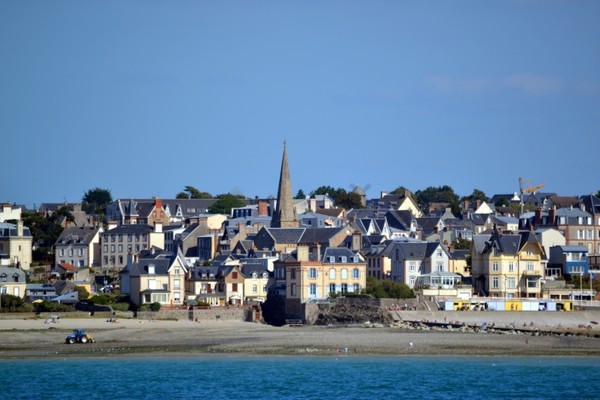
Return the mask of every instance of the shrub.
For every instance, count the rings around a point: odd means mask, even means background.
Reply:
[[[128,303],[118,302],[120,303],[116,303],[112,304],[112,309],[116,311],[128,311],[130,308],[130,304]]]
[[[89,302],[96,304],[106,305],[113,304],[115,301],[115,296],[110,294],[96,294],[88,299]]]
[[[49,301],[44,301],[40,303],[36,303],[35,308],[36,313],[47,312],[65,312],[74,311],[73,306],[58,303]]]
[[[1,307],[0,312],[4,313],[21,312],[30,312],[33,310],[33,306],[27,303],[20,297],[8,294],[0,295],[0,303]]]

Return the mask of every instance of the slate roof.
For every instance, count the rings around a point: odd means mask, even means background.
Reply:
[[[360,257],[358,261],[353,261],[352,258],[357,256],[357,254],[347,248],[335,247],[326,248],[323,254],[322,261],[324,263],[339,263],[340,257],[346,257],[347,263],[351,263],[360,262]],[[330,261],[330,257],[333,257],[334,261]]]
[[[89,245],[100,230],[100,228],[90,227],[68,227],[63,230],[60,235],[55,244],[56,245],[84,244]]]
[[[385,217],[390,227],[406,231],[410,230],[411,224],[413,217],[411,212],[407,210],[390,210],[386,212]]]
[[[1,222],[0,225],[0,237],[18,237],[17,226],[16,224]],[[24,226],[23,229],[23,237],[32,237],[30,230],[28,227]]]
[[[153,232],[154,228],[150,225],[144,224],[123,224],[116,227],[110,230],[104,231],[102,235],[121,234],[141,234]]]
[[[590,212],[592,214],[597,215],[595,214],[600,214],[600,198],[594,195],[587,195],[585,196],[581,196],[579,205],[580,204],[584,205],[586,211]]]
[[[299,243],[303,235],[307,228],[267,228],[268,232],[270,233],[277,243]]]
[[[337,228],[317,228],[305,229],[298,243],[308,244],[319,243],[323,243],[327,242],[334,236],[344,229],[344,227],[339,227]]]

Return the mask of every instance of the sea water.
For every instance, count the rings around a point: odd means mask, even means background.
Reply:
[[[337,356],[226,356],[210,355],[121,357],[113,358],[85,358],[13,360],[0,360],[1,399],[162,399],[272,399],[483,399],[590,399],[600,397],[600,357],[590,357],[414,356],[385,356],[343,355]]]

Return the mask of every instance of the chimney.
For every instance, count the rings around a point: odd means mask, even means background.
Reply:
[[[464,200],[464,204],[463,206],[464,210],[468,210],[470,206],[470,204],[468,200]]]
[[[116,221],[112,220],[110,221],[108,221],[107,226],[108,224],[107,230],[111,230],[117,227],[118,225]]]
[[[548,218],[548,224],[552,224],[553,225],[555,224],[556,214],[556,207],[555,205],[550,208]]]
[[[541,207],[537,207],[535,210],[535,212],[534,225],[537,226],[541,224]]]
[[[258,205],[258,216],[268,216],[268,203],[264,200],[259,200]]]
[[[297,257],[298,261],[309,261],[309,247],[305,245],[299,245],[297,248]]]
[[[385,198],[383,197],[387,196],[388,192],[386,191],[381,191],[380,194],[380,198]]]
[[[357,251],[361,250],[361,242],[362,244],[361,236],[360,232],[356,230],[356,231],[353,232],[352,237],[352,241],[351,250],[353,251]]]
[[[162,208],[162,200],[158,198],[155,198],[155,208]]]
[[[22,220],[18,220],[17,223],[17,236],[22,237],[23,235],[23,222]]]
[[[481,200],[476,200],[476,209],[480,209],[479,208],[481,204]]]

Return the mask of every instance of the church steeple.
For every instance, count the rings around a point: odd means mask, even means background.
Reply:
[[[276,228],[296,228],[299,226],[294,208],[291,183],[286,146],[286,142],[284,142],[284,147],[281,168],[278,191],[276,208],[271,221],[271,227]]]

